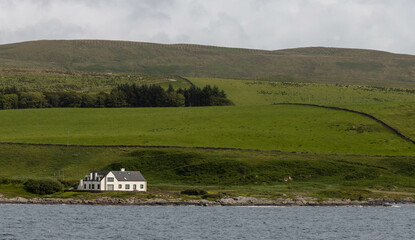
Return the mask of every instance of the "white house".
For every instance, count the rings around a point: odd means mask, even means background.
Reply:
[[[78,190],[97,191],[147,191],[147,182],[143,176],[139,171],[127,171],[123,168],[121,168],[121,171],[92,171],[90,174],[86,175],[84,179],[80,180],[80,184],[78,186]]]

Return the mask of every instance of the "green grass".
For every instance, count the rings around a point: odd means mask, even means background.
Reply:
[[[111,74],[87,72],[54,70],[44,70],[28,68],[22,68],[0,67],[0,89],[13,86],[26,91],[42,92],[49,91],[67,91],[90,92],[108,91],[120,84],[136,84],[140,85],[147,84],[158,84],[167,88],[169,84],[176,88],[186,88],[190,86],[190,84],[180,78],[169,76],[154,76],[126,73],[111,73]]]
[[[415,89],[393,88],[371,87],[352,85],[318,84],[320,83],[301,83],[279,82],[247,80],[224,79],[202,78],[190,78],[191,81],[198,86],[203,86],[207,84],[216,85],[225,91],[230,99],[237,105],[267,105],[275,103],[291,102],[292,103],[308,103],[335,106],[342,106],[346,105],[350,106],[363,104],[382,105],[386,103],[415,103]]]
[[[365,112],[373,115],[391,125],[410,137],[415,138],[415,94],[414,89],[390,88],[370,87],[350,85],[316,84],[318,83],[295,83],[226,79],[196,78],[190,78],[196,85],[203,86],[207,84],[217,85],[226,92],[229,98],[237,105],[267,105],[275,103],[282,103],[286,102],[320,104],[320,105],[344,107],[351,109]]]
[[[0,142],[19,142],[67,144],[69,128],[69,144],[83,144],[92,145],[96,144],[115,145],[125,144],[218,147],[324,153],[372,154],[403,155],[413,155],[415,146],[411,143],[400,138],[384,127],[371,119],[354,113],[304,106],[296,106],[279,105],[275,106],[240,106],[218,107],[170,108],[78,109],[42,109],[8,110],[0,111]]]
[[[0,65],[49,69],[77,70],[99,72],[124,72],[157,75],[179,75],[199,77],[258,79],[267,79],[273,81],[308,82],[351,84],[374,86],[415,87],[415,81],[412,74],[415,69],[415,56],[359,49],[319,48],[303,48],[272,51],[218,47],[184,44],[159,44],[135,42],[88,40],[70,40],[68,41],[38,41],[0,45]]]
[[[391,125],[398,129],[403,133],[415,140],[415,102],[390,102],[392,103],[374,104],[355,104],[350,106],[346,105],[346,107],[369,113],[374,115]]]
[[[264,197],[281,197],[283,193],[290,197],[299,195],[323,198],[359,198],[391,196],[393,197],[407,196],[415,193],[415,170],[414,157],[390,156],[368,156],[309,154],[299,154],[279,152],[257,151],[208,150],[198,149],[177,149],[97,147],[27,146],[0,144],[0,177],[23,180],[33,178],[55,178],[58,171],[65,174],[65,180],[76,182],[91,170],[107,170],[125,167],[129,170],[140,170],[149,183],[150,194],[107,193],[94,194],[88,193],[62,193],[45,196],[50,197],[77,198],[86,199],[102,196],[118,197],[123,198],[133,196],[148,198],[154,197],[155,192],[170,192],[177,193],[184,189],[195,188],[204,189],[213,194],[238,195]],[[19,196],[34,197],[35,195],[25,192],[21,184],[0,184],[0,192],[9,197]],[[291,180],[285,181],[289,176]]]

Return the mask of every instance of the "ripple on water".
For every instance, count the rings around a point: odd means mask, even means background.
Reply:
[[[117,206],[51,205],[14,205],[0,204],[0,239],[122,239],[130,238],[137,239],[415,239],[415,206],[409,205],[386,207],[219,207],[181,207]]]

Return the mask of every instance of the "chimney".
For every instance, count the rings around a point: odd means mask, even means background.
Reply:
[[[121,171],[124,172],[125,170],[125,168],[121,168]]]

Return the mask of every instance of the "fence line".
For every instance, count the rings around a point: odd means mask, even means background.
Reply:
[[[400,131],[388,124],[382,120],[370,114],[363,112],[355,110],[344,108],[331,106],[327,106],[315,104],[299,103],[274,103],[274,105],[293,105],[308,106],[324,108],[328,109],[345,111],[354,113],[362,115],[370,118],[376,121],[392,131],[400,137],[415,144],[415,140],[414,140],[400,132]]]

